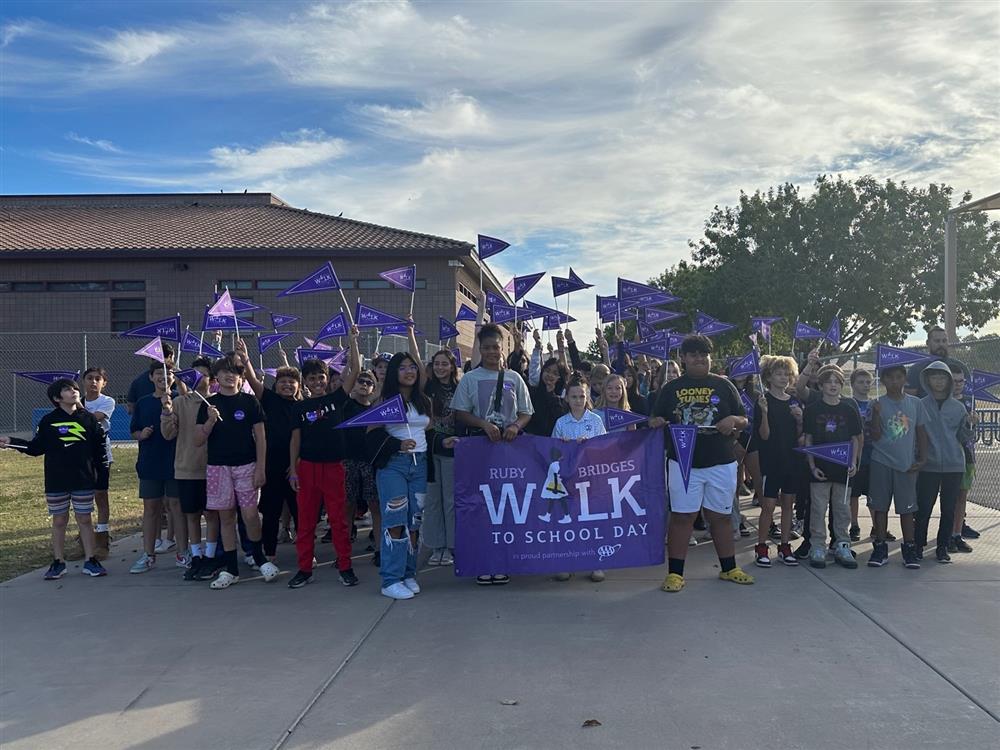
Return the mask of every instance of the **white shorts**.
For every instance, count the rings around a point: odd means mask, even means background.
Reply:
[[[685,489],[679,465],[675,460],[669,460],[669,485],[670,508],[673,513],[695,513],[703,507],[721,514],[731,514],[736,490],[737,478],[737,462],[703,468],[691,468],[689,486]]]

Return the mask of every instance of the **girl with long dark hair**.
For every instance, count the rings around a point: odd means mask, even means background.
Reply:
[[[451,409],[451,402],[459,381],[457,363],[453,353],[445,348],[433,354],[429,373],[424,391],[431,400],[433,409],[432,430],[429,459],[432,463],[433,480],[429,482],[421,532],[421,543],[432,550],[428,565],[453,565],[455,525],[454,496],[454,447],[444,447],[445,440],[452,446],[457,439],[454,413]]]

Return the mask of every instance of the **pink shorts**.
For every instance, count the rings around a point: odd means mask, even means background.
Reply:
[[[259,492],[253,485],[253,480],[255,469],[255,462],[240,466],[224,466],[208,465],[206,469],[207,491],[207,500],[206,509],[211,510],[229,510],[238,507],[257,507]]]

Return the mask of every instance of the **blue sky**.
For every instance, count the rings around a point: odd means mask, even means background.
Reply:
[[[609,294],[618,273],[643,280],[682,258],[714,205],[733,204],[740,193],[788,181],[809,184],[818,172],[889,177],[917,184],[941,180],[978,197],[997,191],[1000,13],[995,3],[463,3],[7,2],[1,7],[3,193],[267,190],[300,207],[473,241],[477,232],[503,237],[516,246],[494,260],[499,274],[574,270]]]

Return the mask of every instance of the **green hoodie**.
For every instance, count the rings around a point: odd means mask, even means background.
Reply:
[[[929,472],[950,473],[965,472],[965,455],[962,445],[972,437],[967,418],[967,412],[962,403],[952,397],[953,387],[953,379],[948,365],[940,361],[929,363],[920,375],[921,384],[928,394],[922,400],[927,416],[926,428],[929,440],[929,447],[927,461],[922,471]],[[942,372],[948,376],[947,398],[939,400],[934,397],[928,385],[927,376],[934,372]]]

